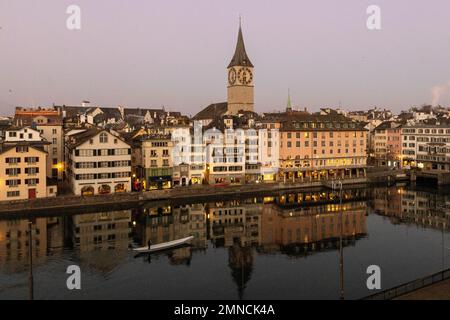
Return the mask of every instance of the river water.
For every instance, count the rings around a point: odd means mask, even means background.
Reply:
[[[142,207],[118,211],[79,213],[62,212],[58,215],[38,214],[32,224],[33,285],[34,299],[338,299],[340,294],[339,239],[343,238],[343,274],[345,299],[357,299],[376,292],[367,289],[367,266],[376,265],[381,268],[381,287],[385,289],[437,272],[450,267],[450,195],[434,190],[419,190],[404,186],[345,190],[341,207],[337,194],[329,190],[291,192],[247,198],[237,196],[233,199],[213,199],[200,203],[149,203]],[[28,299],[30,288],[28,254],[28,219],[0,219],[0,299]],[[190,235],[195,237],[190,245],[148,255],[136,256],[132,248],[146,245],[148,240],[155,244],[183,238]],[[70,265],[79,266],[81,271],[81,290],[69,290],[66,283],[69,276],[66,271]]]

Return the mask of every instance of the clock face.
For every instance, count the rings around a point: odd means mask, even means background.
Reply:
[[[234,85],[236,81],[237,76],[236,71],[234,68],[232,68],[229,70],[228,79],[230,85]]]
[[[245,67],[245,68],[240,69],[238,73],[238,78],[240,82],[241,83],[245,85],[246,85],[251,83],[253,79],[253,75],[250,69]]]

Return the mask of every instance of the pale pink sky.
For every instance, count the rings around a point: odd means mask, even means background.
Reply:
[[[259,112],[285,108],[288,87],[295,105],[316,110],[321,107],[341,105],[349,109],[366,109],[373,106],[391,107],[394,111],[432,101],[432,88],[440,86],[439,104],[450,105],[448,85],[450,78],[450,1],[364,0],[273,1],[263,0],[133,0],[129,1],[109,0],[0,0],[0,114],[11,114],[15,105],[36,106],[56,104],[77,104],[86,99],[101,106],[162,107],[193,115],[209,103],[226,101],[226,68],[233,54],[237,37],[238,15],[242,15],[244,36],[248,53],[255,67],[255,109]],[[69,32],[66,27],[66,8],[72,4],[80,5],[82,12],[82,30]],[[366,8],[373,4],[381,6],[382,31],[369,31],[366,27]]]

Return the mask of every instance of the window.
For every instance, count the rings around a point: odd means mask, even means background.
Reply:
[[[104,132],[100,134],[100,143],[107,143],[108,141],[108,137],[107,133]]]
[[[109,163],[106,161],[102,161],[104,162],[99,162],[98,165],[99,168],[105,168],[109,166]]]
[[[57,138],[53,138],[52,141],[53,144],[57,144]]]
[[[57,165],[58,161],[58,159],[57,158],[53,158],[52,160],[52,164],[55,165]]]
[[[20,174],[21,171],[20,168],[9,168],[11,169],[6,169],[6,175],[12,176],[16,176]]]
[[[151,160],[151,167],[157,167],[157,160]]]
[[[16,148],[16,152],[28,152],[28,147],[26,146],[17,146]]]
[[[20,191],[8,191],[7,193],[7,197],[16,197],[20,196]]]
[[[21,180],[19,179],[15,179],[11,180],[6,180],[6,185],[10,187],[16,187],[21,184]]]
[[[300,148],[300,141],[296,141],[296,147],[299,148]]]
[[[57,134],[57,129],[52,129],[52,134],[55,134],[53,135]]]
[[[29,164],[33,164],[39,162],[39,157],[25,157],[25,162]]]
[[[29,168],[25,168],[25,173],[29,175],[37,175],[35,174],[39,173],[39,168],[37,167],[31,167]]]
[[[57,149],[58,148],[54,147],[52,149],[52,154],[55,155],[57,154]]]
[[[15,158],[6,158],[6,163],[15,164],[19,163],[21,162],[21,158],[13,157]]]
[[[39,183],[39,179],[25,179],[25,184],[29,186],[35,186]]]

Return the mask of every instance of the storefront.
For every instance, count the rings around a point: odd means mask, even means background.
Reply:
[[[148,190],[157,190],[168,189],[172,188],[172,177],[170,176],[161,176],[159,177],[149,177],[148,180]]]

